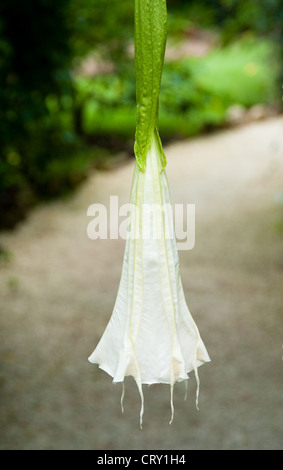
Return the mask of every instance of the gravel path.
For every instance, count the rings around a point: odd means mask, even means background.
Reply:
[[[283,449],[283,319],[282,312],[283,290],[283,238],[276,229],[283,216],[283,121],[281,117],[170,145],[166,150],[168,161],[167,172],[173,203],[196,203],[196,244],[193,250],[180,252],[181,272],[187,301],[213,362],[200,368],[200,412],[195,409],[195,380],[192,374],[188,389],[188,398],[184,402],[184,385],[179,383],[175,388],[175,419],[170,427],[170,393],[167,385],[145,387],[144,430],[139,429],[139,412],[140,402],[137,389],[131,378],[126,382],[125,413],[121,413],[120,404],[121,388],[119,384],[113,385],[109,376],[86,360],[102,334],[111,314],[119,283],[124,246],[124,240],[90,240],[87,236],[87,207],[96,202],[108,205],[110,195],[118,195],[120,204],[128,202],[133,170],[133,161],[108,172],[96,172],[80,188],[72,198],[39,207],[13,232],[0,234],[0,243],[11,255],[0,260],[1,361],[0,376],[0,449],[71,450],[90,449],[147,449]]]

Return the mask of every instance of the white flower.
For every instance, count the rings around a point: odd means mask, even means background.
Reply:
[[[196,325],[190,313],[184,296],[179,267],[179,261],[174,232],[169,230],[172,219],[172,210],[167,179],[157,139],[154,135],[147,157],[146,172],[141,172],[136,164],[134,172],[131,199],[130,231],[126,243],[121,280],[112,316],[98,345],[89,358],[90,362],[95,363],[112,377],[114,382],[124,382],[125,376],[133,376],[137,384],[141,398],[140,424],[142,425],[144,404],[142,384],[165,383],[171,386],[171,423],[173,418],[173,387],[176,382],[188,380],[188,372],[194,371],[197,379],[197,399],[198,401],[199,382],[197,368],[210,360]],[[142,210],[146,206],[153,210]]]

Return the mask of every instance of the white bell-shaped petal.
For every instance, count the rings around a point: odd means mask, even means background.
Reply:
[[[146,172],[140,172],[136,165],[134,174],[131,195],[131,208],[129,233],[126,243],[121,280],[112,316],[98,345],[89,358],[90,362],[95,363],[112,377],[114,382],[123,382],[126,376],[133,376],[138,386],[142,400],[141,415],[142,421],[143,407],[142,384],[162,383],[171,385],[171,406],[173,419],[173,403],[172,396],[174,383],[188,379],[188,372],[195,371],[197,381],[197,397],[199,384],[197,368],[210,360],[196,325],[190,313],[184,296],[179,267],[179,260],[173,226],[173,215],[166,173],[162,168],[162,161],[157,141],[154,136],[147,158]]]

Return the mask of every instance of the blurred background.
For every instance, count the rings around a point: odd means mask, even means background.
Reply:
[[[132,156],[133,139],[135,127],[135,82],[133,58],[133,22],[134,0],[118,2],[111,0],[30,0],[24,3],[14,0],[2,3],[0,11],[0,78],[1,82],[0,103],[0,186],[1,228],[12,227],[34,203],[43,199],[60,196],[74,188],[94,166],[104,166],[111,155],[123,152]],[[282,54],[282,2],[278,0],[265,0],[261,2],[234,0],[196,1],[168,0],[168,44],[160,100],[160,132],[164,142],[174,138],[187,137],[227,125],[229,121],[247,117],[245,111],[251,110],[255,116],[278,111],[282,104],[281,96],[282,70],[279,66]]]
[[[168,38],[160,98],[160,135],[168,153],[168,173],[174,202],[197,203],[197,249],[180,255],[184,273],[184,288],[198,324],[215,362],[201,371],[203,412],[197,418],[192,402],[184,405],[177,390],[177,425],[160,430],[160,424],[169,417],[169,391],[153,387],[148,393],[148,430],[141,433],[138,427],[139,396],[130,383],[125,415],[121,415],[119,406],[120,392],[105,375],[88,364],[87,359],[103,332],[112,309],[120,277],[124,245],[122,240],[90,242],[86,235],[88,205],[95,202],[107,203],[110,194],[119,194],[121,203],[128,202],[134,160],[133,153],[136,114],[133,36],[134,0],[8,0],[0,3],[0,267],[1,361],[0,449],[116,449],[279,448],[283,440],[282,427],[282,275],[283,257],[282,108],[283,0],[168,0]]]

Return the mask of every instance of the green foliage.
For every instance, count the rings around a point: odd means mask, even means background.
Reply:
[[[275,98],[275,85],[276,69],[271,67],[269,63],[273,49],[271,44],[267,41],[260,42],[248,38],[222,48],[216,49],[203,58],[189,58],[165,63],[164,67],[159,100],[159,127],[162,138],[166,139],[178,136],[188,136],[196,134],[202,130],[220,125],[225,122],[227,109],[235,103],[243,105],[247,108],[259,103],[271,103]],[[119,74],[114,73],[88,78],[77,76],[76,81],[76,88],[83,104],[82,121],[83,132],[88,135],[112,135],[130,140],[134,137],[136,115],[135,110],[135,81],[131,73]]]
[[[50,189],[52,176],[47,171],[54,161],[65,158],[78,148],[79,143],[74,132],[69,111],[73,100],[73,86],[69,70],[72,55],[67,39],[70,34],[65,18],[65,12],[70,0],[27,0],[23,2],[16,0],[0,3],[0,175],[0,195],[1,217],[0,226],[11,226],[25,213],[25,209],[38,198],[45,197],[52,193]],[[68,174],[65,170],[54,194],[64,191]]]
[[[259,1],[249,0],[167,0],[174,22],[179,21],[184,22],[186,18],[196,25],[216,29],[221,32],[222,42],[225,45],[235,41],[242,33],[252,33],[258,38],[265,38],[273,41],[273,46],[276,48],[280,63],[282,63],[283,57],[283,0],[263,0]],[[283,77],[283,69],[281,67],[277,69],[277,81],[281,85]]]
[[[220,97],[224,105],[230,105],[234,103],[239,103],[246,107],[259,103],[271,103],[275,98],[275,88],[276,68],[271,69],[273,63],[271,60],[273,49],[270,43],[266,41],[260,41],[250,38],[233,43],[224,48],[214,50],[203,60],[197,62],[193,72],[195,78],[201,86],[211,94]]]
[[[93,164],[102,160],[98,145],[128,148],[132,151],[136,124],[136,86],[133,59],[127,48],[132,45],[134,34],[134,0],[24,0],[0,1],[0,228],[11,226],[25,214],[27,207],[41,199],[64,194],[78,184]],[[274,83],[282,71],[274,65],[277,57],[282,58],[283,44],[282,35],[283,15],[282,0],[264,0],[257,2],[250,0],[167,0],[169,37],[180,39],[184,37],[193,25],[199,25],[220,31],[225,45],[203,58],[182,60],[165,64],[161,86],[159,128],[163,140],[173,137],[194,135],[202,130],[224,124],[227,107],[237,102],[247,107],[256,103],[274,100],[276,85],[281,98],[281,87]],[[109,60],[114,64],[114,72],[104,75],[87,77],[73,73],[86,55],[94,52],[98,57]],[[251,33],[257,39],[238,41],[239,34]],[[273,46],[268,42],[263,37],[273,39]],[[274,48],[274,40],[279,53]]]
[[[95,48],[99,50],[100,54],[104,57],[113,59],[117,66],[123,66],[123,62],[125,58],[125,50],[134,36],[134,0],[125,0],[118,2],[115,0],[70,0],[67,16],[67,20],[72,33],[69,39],[74,57],[82,57]]]
[[[78,183],[84,176],[94,160],[99,159],[97,150],[88,150],[86,143],[81,137],[80,98],[73,85],[72,69],[74,60],[99,47],[102,56],[109,57],[122,67],[124,54],[128,39],[133,36],[133,0],[124,0],[118,6],[115,0],[28,0],[10,0],[0,3],[0,195],[1,218],[0,227],[11,226],[24,215],[27,207],[39,199],[63,194]]]

